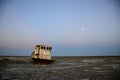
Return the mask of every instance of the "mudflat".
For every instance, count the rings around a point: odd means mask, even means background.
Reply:
[[[86,56],[82,57],[78,56],[65,57],[65,56],[58,57],[54,57],[52,58],[56,61],[54,63],[50,64],[43,64],[45,65],[38,64],[34,64],[30,62],[30,57],[20,56],[1,56],[0,59],[0,80],[120,80],[120,56]]]

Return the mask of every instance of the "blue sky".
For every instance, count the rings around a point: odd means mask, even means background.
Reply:
[[[53,46],[53,55],[58,55],[62,56],[67,55],[67,56],[72,55],[79,55],[77,56],[83,55],[87,56],[88,55],[119,55],[120,53],[120,35],[119,37],[120,31],[120,2],[117,0],[9,0],[11,1],[7,0],[6,1],[2,0],[0,4],[0,54],[3,55],[30,55],[33,49],[36,44],[48,44]]]

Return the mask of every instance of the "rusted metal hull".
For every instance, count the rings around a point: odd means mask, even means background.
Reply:
[[[32,58],[32,63],[41,64],[50,64],[56,61],[53,60],[41,59]]]

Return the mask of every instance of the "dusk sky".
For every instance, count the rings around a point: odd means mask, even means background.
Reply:
[[[34,46],[38,44],[47,44],[52,46],[53,47],[52,54],[55,56],[81,56],[112,55],[120,55],[120,1],[118,0],[1,0],[0,3],[0,55],[12,55],[10,56],[18,55],[23,56],[25,55],[29,57],[34,49]]]

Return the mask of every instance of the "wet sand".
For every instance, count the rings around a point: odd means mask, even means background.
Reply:
[[[120,56],[106,56],[96,57],[98,56],[90,57],[58,57],[54,57],[52,58],[56,61],[54,63],[45,65],[36,64],[30,63],[30,57],[11,57],[3,56],[5,57],[0,57],[0,80],[120,80]]]

